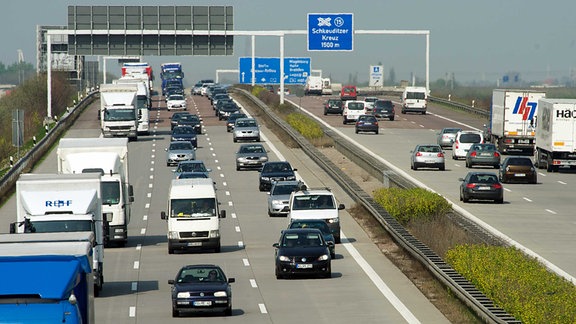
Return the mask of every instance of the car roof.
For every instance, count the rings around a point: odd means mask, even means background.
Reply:
[[[283,235],[284,234],[292,234],[309,233],[313,232],[314,233],[320,233],[321,236],[322,234],[322,233],[319,229],[313,228],[289,228],[282,230]]]
[[[205,163],[201,160],[184,160],[186,161],[181,161],[178,163],[179,165],[182,164],[203,164]]]

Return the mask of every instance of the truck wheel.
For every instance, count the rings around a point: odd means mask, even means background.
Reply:
[[[215,253],[220,253],[221,251],[221,246],[219,243],[215,249]]]
[[[94,295],[95,297],[99,297],[100,295],[100,290],[101,290],[99,286],[96,284],[94,284]]]

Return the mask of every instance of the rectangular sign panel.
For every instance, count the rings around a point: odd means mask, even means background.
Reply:
[[[272,58],[255,57],[255,84],[280,84],[280,58],[276,57]],[[284,83],[288,85],[301,84],[305,84],[307,78],[310,74],[310,58],[284,58]],[[241,57],[239,60],[239,83],[244,84],[252,84],[252,57]]]
[[[372,65],[370,66],[369,85],[371,87],[379,87],[383,86],[383,66],[379,65]]]
[[[307,39],[308,45],[308,51],[353,51],[353,14],[348,13],[327,14],[308,14],[308,35]]]

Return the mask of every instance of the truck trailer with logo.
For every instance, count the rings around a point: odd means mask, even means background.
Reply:
[[[63,235],[67,232],[89,232],[94,235],[93,256],[94,295],[98,295],[102,288],[104,280],[103,274],[104,268],[104,232],[108,230],[101,210],[101,183],[100,174],[90,173],[92,174],[21,174],[16,183],[16,205],[17,211],[16,222],[10,224],[10,233],[59,233]]]
[[[536,125],[536,140],[535,165],[539,168],[546,168],[548,172],[556,172],[562,167],[568,167],[572,168],[576,167],[576,99],[541,99],[538,101],[539,111],[539,116]]]
[[[134,199],[133,188],[129,181],[128,150],[128,142],[126,138],[62,138],[57,149],[58,172],[64,174],[96,173],[101,175],[102,185],[102,212],[106,219],[109,230],[106,234],[105,239],[106,246],[118,245],[125,246],[128,239],[128,226],[131,216],[131,206]]]
[[[94,300],[94,283],[92,269],[93,258],[92,249],[93,234],[89,232],[80,232],[76,233],[37,233],[15,234],[0,234],[0,322],[5,323],[51,323],[88,324],[95,323]]]
[[[538,111],[538,100],[546,97],[544,92],[525,90],[493,89],[492,104],[490,112],[490,122],[488,134],[491,142],[495,144],[501,153],[525,153],[532,154],[534,149],[535,131],[536,127],[535,123]]]

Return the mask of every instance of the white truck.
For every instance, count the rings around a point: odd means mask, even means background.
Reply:
[[[137,93],[138,89],[137,84],[100,84],[100,100],[101,104],[100,113],[100,117],[102,133],[104,137],[127,137],[132,140],[137,140],[138,125]]]
[[[93,246],[93,269],[95,292],[96,297],[101,290],[104,282],[104,234],[108,229],[101,210],[101,181],[100,174],[91,174],[21,174],[16,183],[16,202],[17,214],[16,222],[10,224],[10,233],[53,233],[72,232],[92,232],[95,239]]]
[[[495,144],[501,153],[533,153],[535,136],[535,120],[538,110],[538,103],[539,99],[545,98],[546,93],[542,92],[525,90],[493,89],[489,129],[486,135],[489,135],[491,142]]]
[[[322,95],[323,87],[323,81],[321,76],[317,76],[311,75],[307,77],[305,86],[304,91],[305,89],[305,95],[312,95],[310,94]]]
[[[122,246],[126,245],[128,238],[128,226],[131,216],[131,206],[134,199],[133,188],[129,181],[128,150],[128,141],[124,138],[62,138],[57,149],[58,172],[63,174],[78,173],[96,173],[101,174],[102,184],[102,211],[105,217],[109,230],[106,234],[105,239],[106,246],[118,245]]]
[[[568,167],[572,168],[576,167],[576,99],[541,99],[538,101],[539,111],[539,115],[536,123],[535,158],[535,165],[539,168],[546,168],[548,172],[557,172],[560,167]]]
[[[138,126],[137,130],[138,134],[149,134],[149,111],[151,107],[151,97],[150,90],[148,87],[148,82],[147,75],[143,74],[139,75],[127,75],[116,80],[113,80],[113,84],[136,84],[138,88],[137,91],[137,99],[136,103],[138,111]]]
[[[219,203],[217,198],[213,180],[209,178],[198,178],[196,179],[173,179],[169,190],[168,199],[168,213],[161,211],[161,219],[167,221],[168,254],[173,254],[175,250],[189,250],[194,249],[213,250],[218,254],[221,250],[220,227],[220,218],[226,218],[226,210],[219,210]]]
[[[322,95],[332,95],[333,93],[332,89],[331,80],[330,78],[322,78]]]

